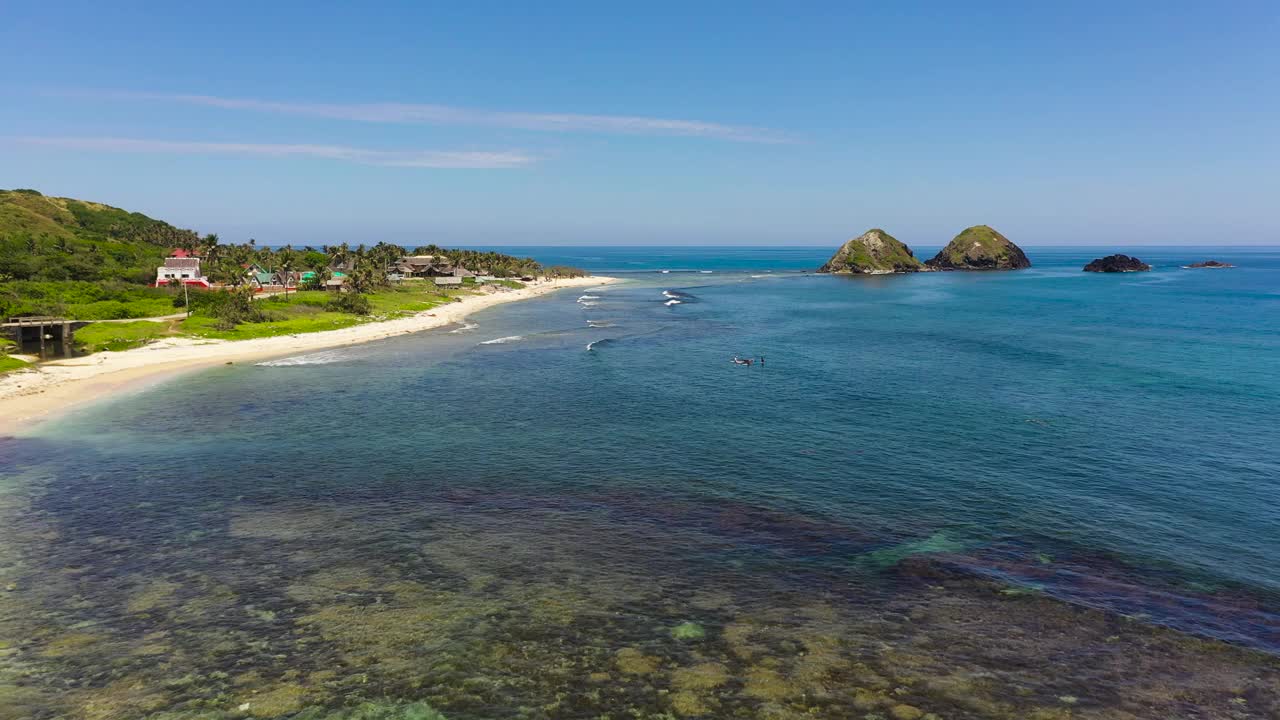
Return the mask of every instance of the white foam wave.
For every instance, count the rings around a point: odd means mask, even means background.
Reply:
[[[507,336],[489,340],[478,343],[480,345],[503,344],[520,341],[524,339],[524,336],[520,335],[516,335],[512,336]]]
[[[449,334],[454,334],[471,331],[479,327],[478,324],[468,321],[464,321],[464,323],[461,327],[451,330]]]
[[[713,274],[714,271],[708,270],[703,270],[699,272],[702,274]]]
[[[613,327],[614,323],[607,321],[588,320],[587,323],[588,327],[595,328],[602,328]]]
[[[577,302],[582,303],[585,301],[594,300],[600,299],[600,296],[596,295],[584,294],[577,299]]]
[[[670,306],[681,304],[683,303],[679,300],[673,298],[664,303],[665,305]]]
[[[350,359],[350,354],[346,352],[332,350],[265,361],[256,364],[262,367],[284,367],[329,364],[339,362]]]

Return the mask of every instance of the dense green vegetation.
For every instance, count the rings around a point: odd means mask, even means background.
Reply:
[[[0,190],[0,316],[49,315],[80,320],[112,320],[167,317],[185,312],[189,296],[191,317],[173,322],[99,323],[77,331],[77,341],[89,351],[128,349],[170,334],[231,339],[328,330],[428,309],[457,296],[420,280],[393,281],[396,262],[406,255],[432,255],[454,266],[499,278],[497,285],[518,290],[524,277],[582,277],[583,270],[560,266],[545,268],[532,259],[469,249],[456,250],[430,245],[409,249],[388,243],[295,248],[260,247],[254,239],[243,245],[223,245],[216,234],[203,236],[139,214],[96,203],[45,196],[34,190]],[[151,287],[158,267],[176,247],[200,256],[202,274],[221,287],[217,291]],[[271,277],[302,277],[301,290],[265,299],[255,296],[247,267]],[[325,291],[325,282],[340,275],[344,283],[342,292]],[[475,288],[476,282],[468,277],[465,288]]]
[[[23,280],[0,282],[0,318],[24,315],[48,315],[87,320],[122,319],[168,315],[175,312],[172,291],[127,283],[117,280],[94,282],[76,280],[56,281]]]
[[[155,268],[171,248],[193,246],[199,239],[195,232],[180,229],[143,215],[100,204],[65,198],[46,197],[33,190],[0,191],[0,282],[15,280],[63,281],[67,280],[106,281],[116,280],[145,285],[155,277]]]

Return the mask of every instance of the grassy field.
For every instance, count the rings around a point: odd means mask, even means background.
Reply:
[[[263,322],[246,322],[229,329],[220,329],[216,318],[200,315],[163,322],[142,321],[119,323],[94,323],[76,331],[76,340],[84,352],[119,351],[135,348],[164,337],[181,337],[238,340],[318,332],[416,314],[471,294],[468,290],[440,290],[426,283],[408,283],[366,295],[372,312],[367,316],[332,310],[328,305],[335,296],[327,291],[303,291],[256,300],[269,318]],[[170,306],[163,314],[179,312]]]
[[[118,351],[139,347],[159,338],[178,334],[177,321],[169,322],[138,321],[126,323],[93,323],[75,332],[75,339],[85,352]]]
[[[410,315],[430,309],[468,293],[464,291],[449,291],[442,293],[427,284],[414,283],[385,289],[367,295],[371,309],[369,316],[335,311],[327,307],[335,295],[325,291],[302,291],[258,300],[269,319],[264,322],[242,323],[231,329],[219,329],[215,317],[194,316],[177,324],[178,332],[184,336],[230,340],[238,340],[315,332],[338,329],[364,323]]]
[[[29,363],[6,355],[0,355],[0,374],[24,368],[29,367]]]
[[[327,311],[299,304],[292,312],[284,313],[279,319],[258,323],[242,323],[229,330],[218,329],[216,319],[196,316],[181,322],[182,334],[193,337],[232,340],[238,340],[315,332],[338,329],[367,322],[367,319],[355,315]]]
[[[442,291],[427,283],[417,282],[408,282],[368,296],[373,310],[374,315],[388,316],[407,315],[427,310],[473,293],[465,290],[446,290]]]

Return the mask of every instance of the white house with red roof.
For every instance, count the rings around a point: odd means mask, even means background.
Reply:
[[[182,248],[176,248],[165,260],[164,264],[158,267],[155,287],[165,287],[175,280],[186,285],[210,288],[210,282],[201,273],[200,258],[194,254]]]

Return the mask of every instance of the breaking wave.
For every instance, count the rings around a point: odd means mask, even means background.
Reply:
[[[262,367],[283,367],[331,364],[350,359],[350,353],[339,350],[325,351],[260,362],[255,365]]]
[[[692,301],[696,301],[696,296],[676,290],[666,290],[661,294],[668,299],[664,304],[668,306],[672,306]]]
[[[454,334],[471,331],[479,327],[478,324],[464,320],[462,326],[449,331],[451,335]]]
[[[515,335],[513,336],[507,336],[480,342],[479,345],[505,344],[519,341],[524,339],[524,336],[520,335]]]
[[[586,346],[586,351],[594,351],[596,348],[616,342],[611,338],[606,338],[590,342]]]

